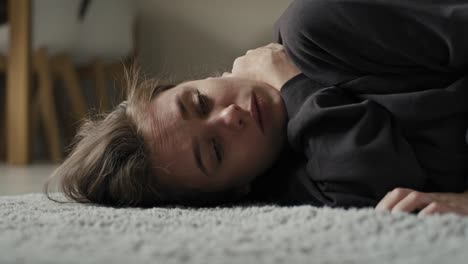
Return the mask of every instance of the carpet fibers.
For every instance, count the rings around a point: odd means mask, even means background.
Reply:
[[[371,208],[343,210],[325,207],[319,208],[310,206],[280,207],[267,205],[203,208],[192,208],[182,207],[142,209],[138,208],[120,209],[79,204],[59,204],[48,200],[43,194],[34,193],[17,196],[0,196],[0,263],[201,263],[386,263],[445,263],[468,263],[468,218],[450,214],[419,217],[415,214],[378,212]]]

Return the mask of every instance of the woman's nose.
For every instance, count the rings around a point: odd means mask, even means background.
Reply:
[[[238,130],[237,131],[241,130],[245,127],[246,123],[246,114],[244,110],[236,104],[231,104],[219,112],[218,118],[216,118],[216,122],[218,122],[222,125],[234,130]]]

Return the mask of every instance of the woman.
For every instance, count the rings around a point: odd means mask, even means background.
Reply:
[[[73,200],[119,206],[156,206],[166,204],[209,205],[232,202],[265,201],[283,204],[306,204],[347,208],[373,206],[380,210],[403,211],[424,214],[450,212],[468,215],[468,149],[466,136],[468,124],[468,49],[468,35],[463,33],[468,24],[468,4],[458,1],[442,1],[438,3],[422,1],[314,1],[298,0],[291,3],[275,25],[276,43],[252,50],[234,61],[232,71],[220,77],[185,82],[177,85],[159,85],[151,80],[140,82],[135,78],[130,78],[128,99],[102,120],[89,121],[80,130],[72,153],[56,172],[66,195]]]

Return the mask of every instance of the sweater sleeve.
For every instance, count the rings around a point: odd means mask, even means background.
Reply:
[[[307,195],[312,196],[309,200],[319,200],[322,204],[332,206],[374,206],[387,192],[396,187],[419,189],[424,185],[425,176],[423,170],[419,166],[412,149],[401,133],[397,124],[386,109],[373,101],[357,99],[339,87],[332,86],[319,89],[321,85],[301,73],[284,84],[281,93],[288,111],[289,121],[287,130],[289,143],[293,150],[306,156],[306,162],[299,177],[303,187],[307,189]],[[299,191],[303,196],[304,190]]]
[[[468,70],[468,37],[466,30],[468,26],[468,2],[458,0],[438,0],[434,1],[420,0],[362,0],[358,1],[348,0],[297,0],[292,2],[275,24],[275,39],[284,46],[288,54],[306,76],[324,85],[334,85],[367,75],[398,74],[444,74],[448,73],[465,75]]]

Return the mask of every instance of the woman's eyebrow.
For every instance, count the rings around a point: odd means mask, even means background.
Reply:
[[[210,176],[207,171],[202,161],[200,153],[200,145],[198,139],[199,138],[193,137],[192,140],[192,147],[193,153],[197,166],[202,172],[204,174],[209,177]]]

